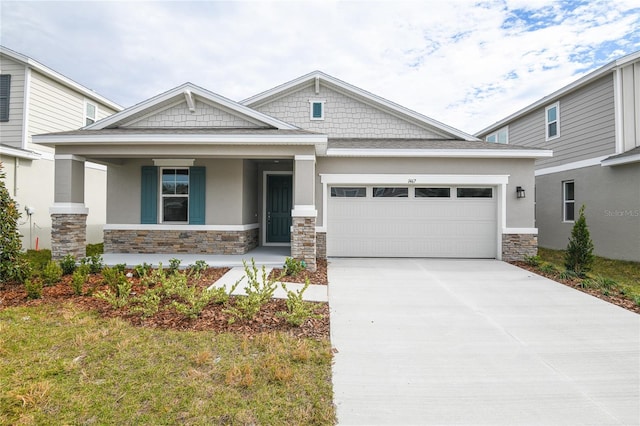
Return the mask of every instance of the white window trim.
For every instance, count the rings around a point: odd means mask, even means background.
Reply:
[[[547,141],[555,139],[560,137],[560,113],[559,102],[555,102],[555,103],[550,105],[545,108],[545,140]],[[555,119],[556,127],[556,135],[552,136],[549,136],[549,124],[554,123],[548,121],[548,111],[554,108],[556,109],[556,121]]]
[[[317,121],[321,121],[325,119],[325,106],[326,100],[324,99],[309,99],[310,111],[310,120]],[[321,104],[321,117],[314,117],[313,114],[313,106],[316,102]]]
[[[160,167],[158,179],[159,179],[158,192],[159,190],[158,224],[173,224],[177,225],[184,224],[189,224],[190,204],[190,193],[191,189],[189,185],[187,194],[168,194],[166,195],[162,193],[162,182],[163,170],[177,170],[182,169],[187,170],[189,178],[190,176],[190,172],[189,167],[179,166],[169,166],[165,167]],[[165,221],[164,218],[163,201],[164,197],[182,197],[187,198],[187,217],[186,221]]]
[[[509,144],[509,130],[508,126],[505,126],[489,134],[485,137],[485,141],[489,143],[488,138],[492,136],[495,136],[496,141],[490,143],[497,143],[501,144],[502,143],[498,142],[499,138],[498,136],[503,130],[506,135],[506,142],[503,144]]]
[[[568,180],[566,181],[562,181],[562,213],[563,223],[575,223],[575,180]],[[566,207],[568,203],[572,203],[574,207],[574,220],[568,220],[566,217]],[[568,183],[572,183],[574,192],[574,200],[567,200],[566,195],[566,186]]]
[[[98,121],[98,106],[96,103],[92,102],[85,98],[84,101],[83,122],[83,127],[86,126],[90,125]],[[94,108],[95,116],[93,117],[89,117],[87,113],[87,109],[88,105],[92,105]],[[93,120],[93,123],[88,123],[87,125],[87,119],[89,119]]]

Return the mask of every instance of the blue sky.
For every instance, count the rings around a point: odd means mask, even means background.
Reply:
[[[619,57],[640,50],[640,8],[636,0],[575,1],[528,0],[358,1],[297,1],[101,2],[1,1],[0,6],[0,43],[34,59],[126,107],[189,81],[234,100],[241,100],[317,69],[471,134]]]

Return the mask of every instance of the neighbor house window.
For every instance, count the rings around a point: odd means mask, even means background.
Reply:
[[[486,136],[485,140],[488,142],[504,144],[508,144],[508,127],[504,127],[495,132],[490,134]]]
[[[573,222],[575,218],[575,202],[574,181],[564,181],[563,184],[563,221],[568,222]]]
[[[549,106],[545,109],[546,125],[546,140],[554,139],[559,136],[559,103],[556,102],[555,104]]]
[[[0,76],[0,122],[5,122],[9,120],[10,93],[10,88],[11,74],[5,74]]]
[[[85,125],[89,125],[95,123],[97,120],[97,106],[87,101],[85,101]]]
[[[162,168],[162,187],[161,191],[162,215],[162,222],[188,222],[189,218],[189,168]]]
[[[325,101],[323,100],[310,100],[310,119],[313,120],[324,120],[325,115],[324,106]]]
[[[492,198],[492,188],[486,188],[472,187],[470,188],[457,188],[457,198]]]
[[[450,188],[415,188],[415,198],[450,198]]]
[[[338,198],[359,198],[366,197],[366,187],[331,187],[331,197]]]
[[[373,197],[408,197],[408,187],[373,187]]]

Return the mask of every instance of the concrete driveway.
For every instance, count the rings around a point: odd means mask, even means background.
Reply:
[[[640,316],[503,262],[492,260],[388,259],[333,259],[329,264],[329,299],[331,310],[331,341],[337,351],[333,369],[334,395],[339,423],[343,425],[518,425],[640,425]]]

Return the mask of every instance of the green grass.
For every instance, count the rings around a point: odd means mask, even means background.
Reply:
[[[605,277],[614,280],[624,291],[627,296],[632,300],[636,297],[640,298],[640,263],[636,262],[616,260],[599,257],[596,256],[592,269],[587,275],[591,277]],[[543,260],[554,265],[560,270],[564,270],[564,251],[560,250],[554,250],[543,248],[539,248],[538,255]]]
[[[212,332],[186,332],[136,328],[118,319],[101,319],[97,315],[66,304],[34,307],[8,308],[0,312],[0,424],[112,424],[122,425],[145,424],[291,424],[322,425],[335,423],[331,381],[331,350],[329,342],[297,339],[284,334],[265,334],[251,338],[230,334],[216,334]]]

